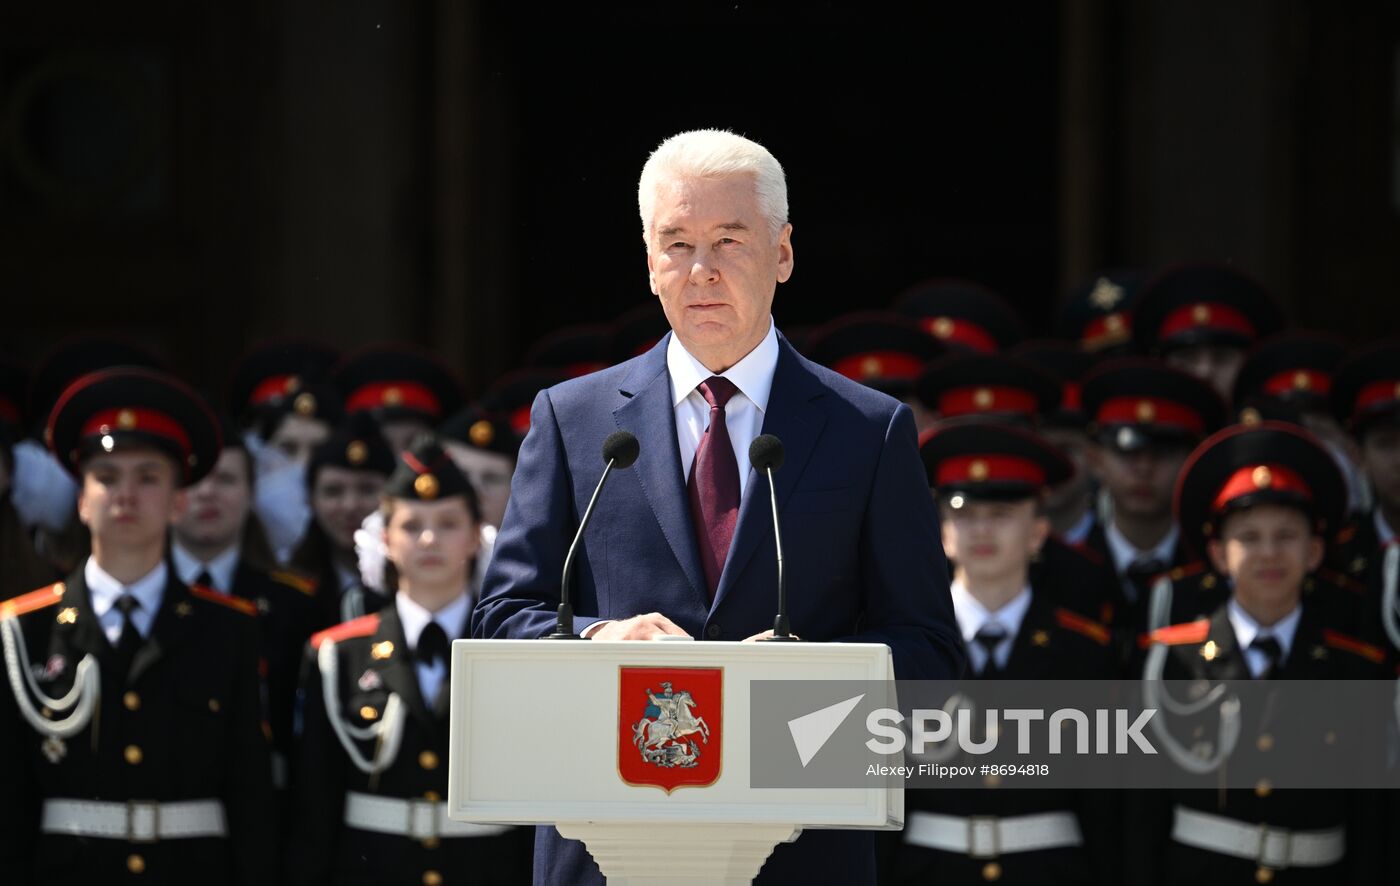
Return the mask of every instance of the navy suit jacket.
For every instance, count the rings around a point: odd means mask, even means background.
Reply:
[[[751,473],[744,491],[735,533],[713,603],[708,598],[680,460],[666,352],[669,334],[649,352],[617,366],[541,391],[532,407],[531,428],[521,448],[508,506],[471,626],[477,638],[538,638],[554,629],[563,560],[604,467],[600,449],[607,435],[622,428],[637,436],[641,454],[634,466],[610,476],[577,556],[571,594],[578,632],[597,620],[659,611],[698,640],[740,640],[773,627],[777,588],[771,512],[766,479]],[[935,510],[918,452],[914,420],[907,406],[804,359],[780,336],[779,357],[761,432],[781,439],[787,456],[774,478],[782,523],[791,631],[808,641],[880,642],[890,646],[899,679],[951,679],[960,676],[965,657],[955,623]],[[868,832],[813,831],[775,849],[756,883],[874,882],[874,840]],[[536,883],[602,883],[602,877],[581,844],[561,839],[553,828],[540,828],[536,843]],[[742,470],[749,470],[746,453],[738,453]]]

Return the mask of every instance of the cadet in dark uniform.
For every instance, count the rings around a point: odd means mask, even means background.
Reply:
[[[1147,282],[1133,309],[1133,335],[1138,350],[1210,383],[1223,400],[1230,398],[1247,352],[1255,343],[1284,329],[1285,319],[1277,303],[1260,284],[1231,266],[1214,263],[1191,263],[1166,269]]]
[[[362,349],[345,357],[333,370],[332,381],[343,392],[346,414],[366,412],[375,418],[392,451],[397,452],[406,447],[416,434],[432,430],[464,405],[465,399],[461,385],[454,373],[432,354],[415,347],[403,344],[385,344]]]
[[[469,615],[468,571],[477,546],[479,516],[474,491],[434,439],[421,438],[403,454],[385,491],[385,543],[398,579],[398,593],[385,609],[315,635],[303,689],[305,712],[297,791],[297,829],[290,847],[287,882],[301,884],[528,884],[531,868],[531,831],[523,829],[450,822],[445,801],[447,792],[449,644],[466,633]]]
[[[1039,506],[1047,488],[1068,478],[1073,466],[1047,443],[1025,431],[1001,426],[977,424],[944,428],[927,437],[919,450],[940,505],[944,549],[955,566],[951,589],[957,621],[968,649],[970,669],[980,679],[1099,679],[1112,677],[1117,662],[1107,627],[1055,603],[1062,594],[1047,587],[1053,577],[1032,578],[1029,564],[1050,531]],[[989,775],[983,788],[908,791],[905,826],[889,883],[1116,883],[1117,855],[1110,794],[1048,789],[1001,790]]]
[[[1304,577],[1322,561],[1325,535],[1343,517],[1345,497],[1340,474],[1328,453],[1311,434],[1288,424],[1266,423],[1228,428],[1203,443],[1186,465],[1175,503],[1181,531],[1208,554],[1212,567],[1232,584],[1229,597],[1199,621],[1162,628],[1149,635],[1144,680],[1364,680],[1386,678],[1385,652],[1329,625],[1303,593]],[[1253,789],[1184,789],[1136,792],[1130,799],[1133,814],[1128,821],[1128,883],[1374,883],[1383,881],[1378,868],[1380,809],[1373,793],[1312,790],[1275,790],[1266,768]],[[1243,711],[1241,738],[1264,752],[1303,747],[1315,754],[1342,753],[1346,742],[1321,721],[1310,723],[1311,730],[1276,732],[1267,726],[1280,715],[1271,702],[1268,710]]]
[[[927,280],[907,289],[895,300],[893,311],[913,318],[931,335],[940,340],[949,350],[983,354],[991,354],[1008,348],[1025,338],[1024,326],[1016,310],[999,294],[977,282],[951,278]]]
[[[929,335],[911,318],[888,312],[867,311],[846,315],[815,329],[809,336],[803,354],[845,376],[901,400],[913,410],[917,429],[921,432],[932,426],[935,417],[914,394],[914,382],[927,364],[946,351],[940,340]]]
[[[1145,276],[1144,272],[1128,269],[1101,271],[1071,292],[1062,306],[1057,329],[1058,336],[1071,343],[1079,350],[1099,358],[1126,356],[1132,353],[1132,311]]]
[[[273,782],[279,789],[287,787],[287,769],[291,753],[293,708],[304,644],[317,627],[316,583],[288,571],[262,569],[242,557],[244,532],[250,523],[253,486],[251,457],[240,439],[225,437],[225,444],[212,471],[187,491],[187,506],[172,526],[171,562],[178,578],[186,584],[197,585],[245,600],[255,607],[259,626],[260,658],[266,689],[267,709],[265,713],[273,739]]]
[[[0,757],[11,765],[0,785],[0,865],[7,883],[88,884],[128,879],[134,882],[265,885],[274,872],[268,746],[261,727],[256,628],[252,605],[180,581],[167,564],[166,533],[184,498],[180,490],[202,478],[215,464],[220,444],[216,421],[192,391],[167,376],[146,370],[114,368],[82,377],[58,400],[46,433],[56,455],[80,478],[79,517],[92,533],[92,556],[67,580],[4,603],[0,612],[8,680],[0,693]]]
[[[477,492],[481,503],[483,526],[491,526],[493,534],[503,518],[507,503],[520,440],[502,416],[489,412],[478,404],[465,408],[444,422],[438,431],[442,444]]]
[[[316,629],[320,629],[378,609],[385,601],[377,594],[364,594],[354,544],[354,533],[378,505],[383,486],[395,464],[394,455],[367,411],[350,415],[326,442],[315,448],[305,477],[312,509],[312,520],[290,563],[297,572],[312,577],[316,592]]]

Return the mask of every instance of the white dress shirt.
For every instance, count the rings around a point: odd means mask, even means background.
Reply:
[[[84,578],[89,590],[93,611],[110,643],[115,647],[119,643],[123,628],[123,613],[115,604],[121,596],[128,593],[134,596],[140,605],[132,612],[132,622],[143,638],[148,637],[156,614],[159,610],[168,576],[168,568],[163,558],[152,571],[130,585],[124,585],[100,567],[90,555],[84,569]]]
[[[984,627],[1005,634],[1005,639],[996,645],[994,654],[998,668],[1005,668],[1022,622],[1031,602],[1031,588],[1027,586],[999,609],[994,612],[989,611],[959,581],[952,581],[950,588],[957,623],[966,645],[973,673],[979,673],[985,669],[987,653],[981,644],[973,640]]]
[[[1269,627],[1262,626],[1239,605],[1232,596],[1227,607],[1228,618],[1240,648],[1244,651],[1246,662],[1253,678],[1258,678],[1270,667],[1268,657],[1263,651],[1249,648],[1257,638],[1271,636],[1277,640],[1282,651],[1278,664],[1280,668],[1288,657],[1301,617],[1301,606],[1297,606],[1285,617]]]
[[[733,383],[738,389],[725,406],[726,425],[739,467],[740,495],[745,491],[751,471],[748,461],[748,449],[753,440],[760,434],[779,355],[776,331],[771,318],[768,333],[760,343],[737,363],[719,375]],[[687,483],[697,448],[709,422],[710,407],[697,388],[700,383],[715,375],[685,349],[674,333],[668,343],[667,358],[682,469]]]
[[[411,650],[416,650],[422,632],[430,622],[435,622],[442,628],[448,639],[449,643],[460,636],[469,613],[470,597],[465,592],[437,612],[431,612],[413,600],[402,590],[395,595],[395,604],[403,629],[406,642]],[[448,676],[448,664],[437,662],[430,664],[415,660],[415,668],[422,697],[427,705],[432,706],[444,679]]]
[[[1118,529],[1113,521],[1108,520],[1105,527],[1105,537],[1118,575],[1123,576],[1134,563],[1156,559],[1168,565],[1172,562],[1180,532],[1178,527],[1174,524],[1164,538],[1150,550],[1141,550],[1135,547]]]
[[[176,572],[181,581],[187,585],[192,585],[201,572],[208,571],[213,583],[214,589],[227,594],[231,593],[240,553],[238,545],[231,546],[207,563],[200,560],[177,543],[173,543],[171,549]]]

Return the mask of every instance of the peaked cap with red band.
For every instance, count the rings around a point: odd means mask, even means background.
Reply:
[[[340,351],[329,345],[309,340],[288,338],[263,341],[244,353],[233,369],[228,386],[228,406],[238,421],[246,423],[261,415],[295,413],[334,424],[341,416],[340,394],[328,384],[330,370],[340,358]]]
[[[1332,413],[1358,436],[1377,424],[1400,426],[1400,342],[1388,342],[1363,351],[1345,362],[1336,370],[1331,393]]]
[[[138,343],[119,336],[104,334],[88,334],[65,339],[46,354],[36,365],[30,386],[28,415],[33,422],[46,422],[59,398],[77,379],[102,370],[115,367],[144,368],[166,372],[164,364],[151,350]]]
[[[908,289],[895,301],[895,312],[914,318],[929,333],[951,349],[988,354],[1010,347],[1024,338],[1024,329],[1018,314],[1004,298],[985,286],[971,281],[954,279],[938,279],[922,283]]]
[[[465,400],[462,388],[454,375],[436,357],[413,346],[390,344],[369,347],[348,355],[332,370],[332,380],[344,396],[346,414],[369,412],[379,421],[419,420],[434,426],[461,408]]]
[[[1132,311],[1146,274],[1139,270],[1123,269],[1101,271],[1072,291],[1065,300],[1059,316],[1058,334],[1084,352],[1104,356],[1120,356],[1130,352],[1132,344]]]
[[[1346,485],[1333,457],[1313,435],[1301,428],[1286,423],[1265,421],[1253,426],[1230,426],[1207,439],[1191,454],[1179,475],[1174,496],[1175,513],[1185,539],[1203,556],[1204,542],[1218,532],[1224,516],[1260,504],[1280,504],[1301,509],[1312,518],[1319,533],[1326,534],[1340,526],[1346,511]]]
[[[1015,427],[976,422],[946,426],[926,432],[921,439],[920,452],[930,487],[946,498],[953,493],[962,493],[971,499],[1016,500],[1037,496],[1047,486],[1059,485],[1074,475],[1073,465],[1058,449],[1034,434]]]
[[[435,435],[423,434],[415,438],[407,449],[399,453],[396,466],[385,486],[383,494],[389,497],[424,502],[431,502],[454,496],[467,496],[469,500],[475,501],[475,494],[468,480],[440,444]]]
[[[1041,419],[1045,425],[1081,429],[1088,423],[1082,407],[1081,392],[1082,380],[1092,371],[1097,362],[1095,356],[1066,342],[1054,340],[1036,340],[1022,343],[1011,349],[1010,355],[1036,367],[1047,375],[1054,378],[1062,386],[1057,406]]]
[[[1340,339],[1323,333],[1301,331],[1281,334],[1259,344],[1250,352],[1237,378],[1233,393],[1235,404],[1254,403],[1264,400],[1276,400],[1290,403],[1305,411],[1327,411],[1330,393],[1337,368],[1346,357],[1347,347]]]
[[[1018,358],[1002,354],[971,354],[961,353],[947,356],[930,364],[915,382],[915,392],[922,403],[945,419],[984,416],[997,421],[1034,424],[1057,408],[1061,398],[1061,385],[1053,378],[1035,366]]]
[[[81,464],[94,455],[140,447],[156,449],[168,455],[179,466],[179,486],[188,486],[199,481],[215,466],[222,444],[218,421],[202,399],[182,382],[164,373],[144,368],[117,367],[88,374],[75,381],[60,397],[49,418],[45,436],[54,455],[74,476],[81,476]]]
[[[911,318],[890,312],[869,311],[848,314],[813,330],[804,346],[803,355],[847,377],[893,396],[903,396],[911,390],[915,379],[927,363],[945,353],[945,346],[937,339],[930,336]]]
[[[471,405],[461,410],[439,426],[437,433],[443,438],[486,452],[496,453],[513,459],[517,456],[521,439],[504,417],[488,411],[479,405]]]
[[[1133,337],[1143,352],[1159,354],[1168,350],[1199,345],[1216,345],[1245,348],[1284,329],[1285,319],[1277,303],[1260,284],[1233,267],[1218,263],[1192,263],[1166,269],[1146,284],[1133,312]]]
[[[613,340],[614,330],[609,324],[582,324],[556,330],[540,338],[527,350],[524,362],[526,366],[557,369],[570,378],[577,377],[612,366]]]
[[[566,376],[558,370],[537,368],[513,371],[502,376],[494,382],[483,397],[480,405],[489,413],[500,418],[509,426],[517,441],[522,441],[530,427],[530,411],[536,397],[540,391],[567,380]]]
[[[392,450],[380,431],[377,423],[367,411],[347,416],[332,432],[330,436],[313,450],[306,471],[308,489],[314,489],[318,473],[323,467],[335,467],[347,470],[373,472],[387,477],[395,469],[396,461]]]
[[[1105,445],[1124,452],[1136,451],[1153,444],[1194,444],[1222,425],[1226,419],[1225,405],[1209,384],[1188,374],[1146,358],[1121,358],[1103,363],[1085,378],[1081,387],[1081,400],[1091,431]]]

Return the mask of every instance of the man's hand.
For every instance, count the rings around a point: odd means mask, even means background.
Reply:
[[[589,636],[589,640],[649,640],[661,635],[689,636],[686,632],[660,613],[652,612],[623,620],[607,623]]]
[[[754,642],[770,638],[774,636],[774,630],[770,629],[746,638],[743,642]],[[794,639],[799,640],[801,638],[794,634],[789,634]]]

